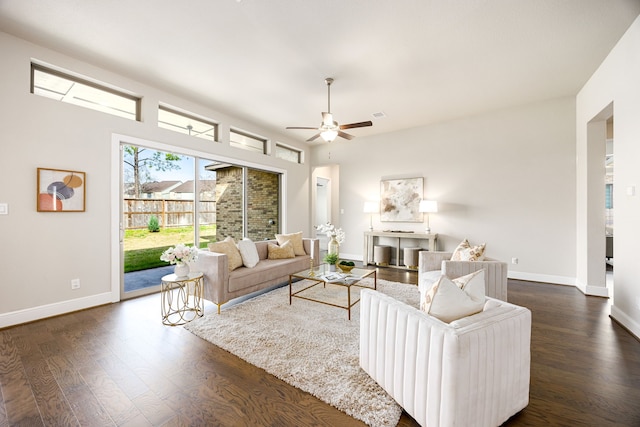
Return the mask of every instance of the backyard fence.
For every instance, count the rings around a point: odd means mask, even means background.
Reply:
[[[194,201],[190,200],[172,199],[144,199],[124,198],[123,214],[125,227],[127,229],[136,229],[147,228],[150,218],[155,215],[158,219],[159,227],[190,226],[194,225]],[[216,201],[201,201],[199,211],[199,224],[215,224],[216,220]]]

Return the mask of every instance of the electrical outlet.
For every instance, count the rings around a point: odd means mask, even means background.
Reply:
[[[512,264],[518,264],[519,261],[517,257],[513,257],[512,260]]]
[[[80,279],[72,279],[71,282],[71,288],[72,290],[79,289],[80,287]]]

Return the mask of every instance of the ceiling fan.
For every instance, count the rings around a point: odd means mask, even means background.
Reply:
[[[330,107],[330,87],[334,80],[333,78],[326,78],[325,81],[327,85],[328,97],[328,112],[322,112],[322,122],[320,127],[286,127],[286,129],[309,129],[316,130],[319,132],[307,140],[309,142],[313,141],[319,137],[320,137],[327,142],[333,141],[337,136],[350,140],[354,138],[354,136],[344,132],[342,130],[355,128],[372,126],[372,122],[369,121],[340,125],[333,118]]]

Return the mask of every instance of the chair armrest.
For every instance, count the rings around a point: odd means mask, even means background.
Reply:
[[[442,261],[451,259],[452,254],[451,252],[433,251],[419,251],[419,260],[418,269],[419,273],[424,272],[437,270],[441,270]]]
[[[229,279],[228,262],[228,257],[224,254],[213,252],[207,250],[199,249],[198,254],[198,258],[190,264],[192,271],[199,271],[203,273],[204,277],[204,298],[217,304],[221,304],[226,302],[226,287]]]

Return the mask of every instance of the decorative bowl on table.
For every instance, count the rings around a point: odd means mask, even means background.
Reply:
[[[338,262],[337,261],[336,266],[344,273],[350,273],[351,270],[355,267],[355,263],[351,261],[348,261],[342,260]]]

